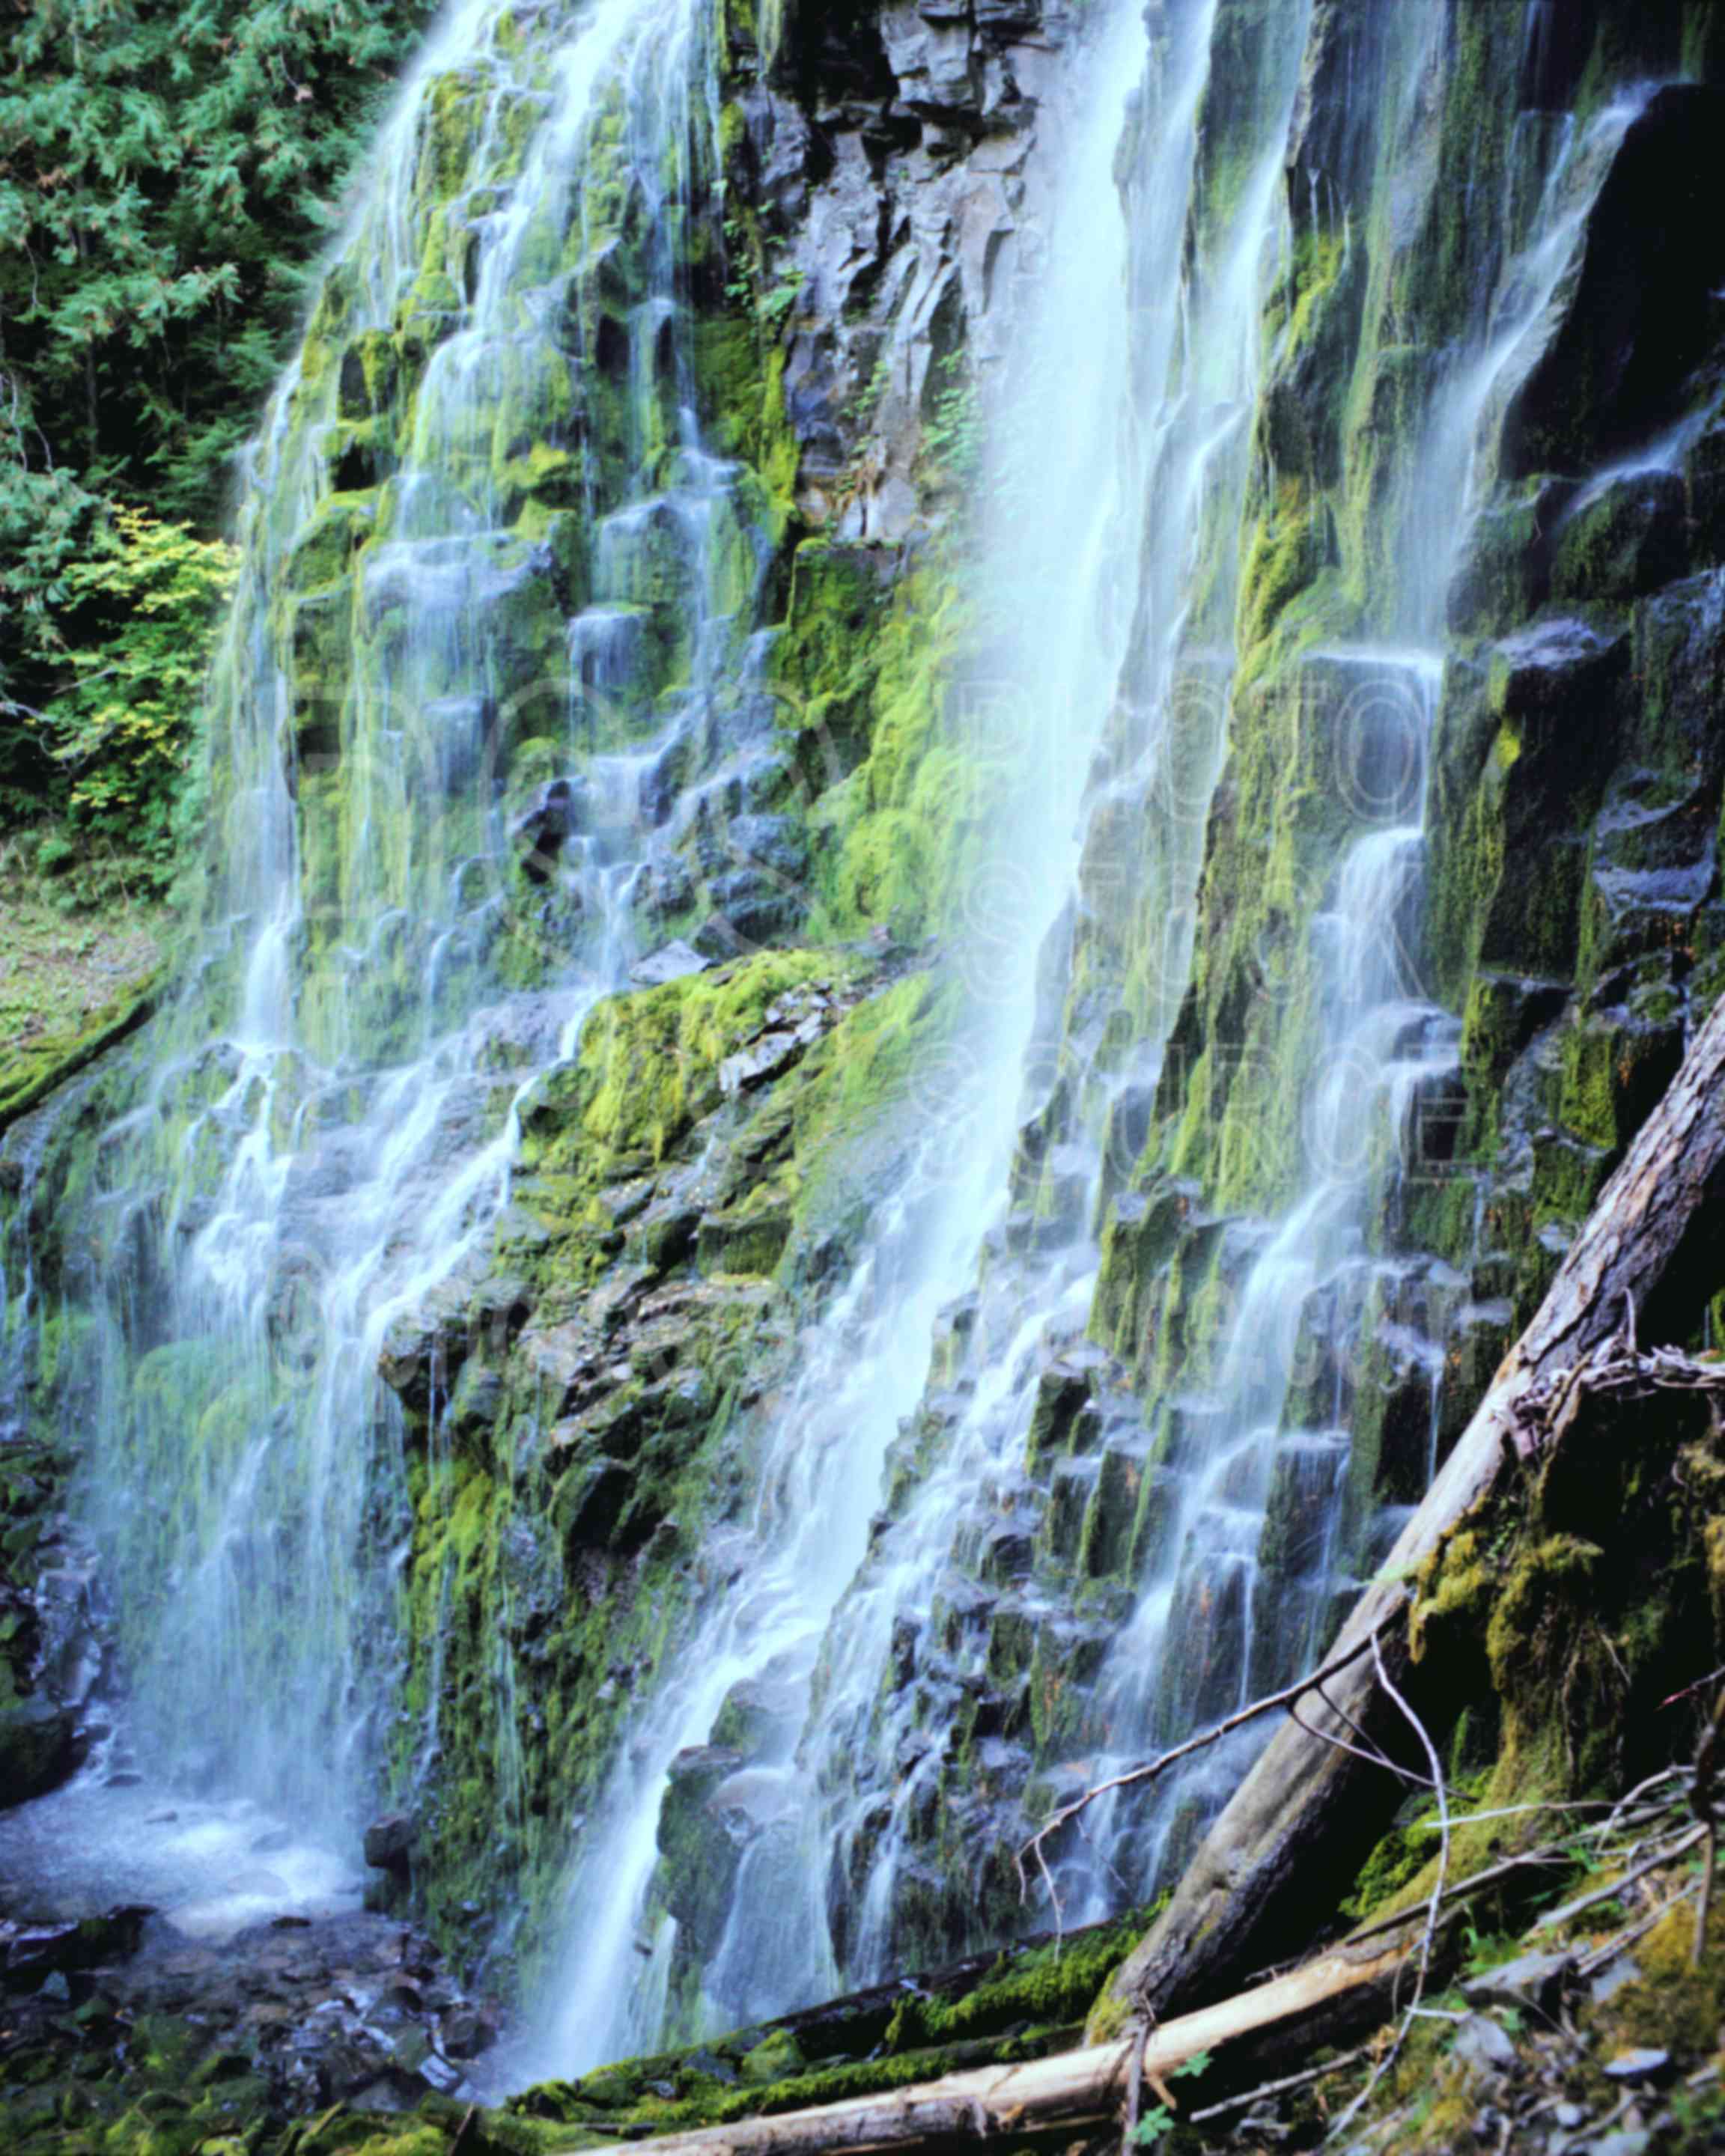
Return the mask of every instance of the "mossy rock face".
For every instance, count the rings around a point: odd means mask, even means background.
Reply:
[[[1631,601],[1681,579],[1689,569],[1687,489],[1680,473],[1656,471],[1618,479],[1592,496],[1584,496],[1563,516],[1558,528],[1551,571],[1551,597],[1558,605],[1590,601]]]
[[[471,1932],[463,1902],[526,1910],[517,1936],[524,1955],[554,1943],[543,1931],[570,1855],[558,1822],[593,1805],[637,1698],[679,1641],[697,1601],[703,1538],[745,1503],[755,1408],[785,1377],[793,1341],[793,1284],[819,1250],[827,1266],[916,1126],[907,1112],[916,1072],[942,1043],[948,1005],[937,985],[875,951],[772,952],[605,1000],[590,1015],[576,1057],[537,1081],[521,1105],[521,1153],[512,1210],[500,1221],[493,1271],[451,1287],[390,1335],[383,1370],[407,1409],[416,1525],[408,1577],[409,1701],[423,1711],[437,1684],[441,1760],[418,1805],[435,1860],[415,1874],[435,1924],[454,1943]],[[690,1938],[717,1945],[739,1852],[716,1792],[742,1755],[720,1753],[711,1773],[685,1774],[660,1823],[664,1893]],[[516,1825],[499,1830],[493,1762],[514,1746],[521,1778]],[[516,1660],[514,1697],[469,1680],[501,1638]]]

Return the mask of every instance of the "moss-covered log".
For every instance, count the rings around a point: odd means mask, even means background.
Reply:
[[[1333,2040],[1342,2023],[1375,2019],[1404,1960],[1404,1951],[1376,1946],[1341,1948],[1269,1983],[1156,2029],[1042,2060],[952,2074],[921,2086],[771,2118],[674,2135],[641,2144],[665,2156],[814,2156],[820,2151],[947,2147],[1007,2133],[1019,2141],[1113,2121],[1125,2105],[1141,2045],[1140,2079],[1149,2087],[1204,2061],[1203,2072],[1237,2061],[1259,2074],[1293,2052]]]

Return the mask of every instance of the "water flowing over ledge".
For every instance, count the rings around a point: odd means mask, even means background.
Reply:
[[[423,1912],[467,1970],[526,1992],[505,2077],[578,2073],[999,1944],[1050,1920],[1021,1899],[1014,1851],[1060,1799],[1312,1664],[1444,1460],[1487,1376],[1710,997],[1717,759],[1698,699],[1722,615],[1708,506],[1720,398],[1692,263],[1652,207],[1703,158],[1713,99],[1686,44],[1584,71],[1553,13],[1166,2],[757,24],[694,0],[451,8],[398,104],[244,474],[244,568],[210,695],[214,835],[194,947],[162,1014],[4,1139],[5,1414],[79,1440],[54,1740],[90,1755],[59,1816],[187,1923],[354,1911],[369,1820],[377,1903]],[[1170,1885],[1252,1759],[1250,1737],[1054,1851],[1063,1919],[1127,1916]],[[39,1811],[0,1827],[0,1869],[29,1870]],[[229,1847],[287,1833],[246,1890]],[[186,1801],[213,1831],[179,1864]]]

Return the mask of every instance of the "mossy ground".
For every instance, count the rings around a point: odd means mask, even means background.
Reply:
[[[379,2115],[340,2106],[290,2123],[273,2111],[266,2088],[235,2056],[202,2060],[199,2030],[162,2015],[141,2029],[117,2100],[110,2079],[13,2078],[8,2112],[18,2156],[535,2156],[641,2138],[651,2133],[777,2114],[861,2094],[912,2086],[956,2068],[1037,2057],[1067,2041],[1136,1934],[1136,1923],[1127,1920],[1004,1952],[992,1964],[941,1973],[675,2051],[598,2069],[578,2082],[546,2084],[492,2111],[430,2095],[409,2115]],[[89,2044],[100,2046],[101,2017],[85,2013]],[[69,2017],[67,2054],[74,2053],[80,2035]]]
[[[13,839],[0,857],[0,1127],[23,1113],[141,1017],[162,969],[171,932],[171,916],[161,905],[115,898],[93,911],[70,904],[67,885],[35,865],[35,847]]]

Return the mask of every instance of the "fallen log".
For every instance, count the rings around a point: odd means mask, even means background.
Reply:
[[[1331,1660],[1340,1660],[1386,1624],[1409,1578],[1452,1529],[1532,1448],[1546,1419],[1538,1409],[1574,1368],[1620,1334],[1632,1344],[1639,1313],[1668,1339],[1698,1323],[1702,1290],[1716,1279],[1725,1185],[1725,1000],[1695,1038],[1676,1079],[1635,1140],[1563,1261],[1543,1305],[1503,1363],[1462,1438],[1341,1633]],[[1357,1656],[1302,1712],[1323,1735],[1285,1722],[1209,1832],[1163,1914],[1115,1977],[1092,2030],[1132,2012],[1160,2015],[1224,1994],[1250,1970],[1285,1957],[1308,1938],[1379,1835],[1399,1794],[1392,1780],[1343,1746],[1363,1728],[1385,1742],[1394,1729],[1372,1660]],[[1416,1697],[1425,1689],[1411,1666],[1405,1625],[1389,1626],[1381,1644],[1391,1679]]]
[[[1217,2067],[1236,2063],[1257,2073],[1266,2061],[1308,2053],[1338,2030],[1379,2020],[1409,1958],[1405,1946],[1339,1948],[1272,1981],[1153,2030],[1041,2060],[952,2074],[908,2089],[878,2092],[819,2107],[688,2131],[634,2144],[665,2156],[819,2156],[819,2152],[935,2148],[1007,2133],[1017,2140],[1105,2125],[1117,2130],[1136,2054],[1142,2055],[1141,2079],[1151,2089],[1201,2056],[1210,2056],[1204,2087],[1213,2087]]]

